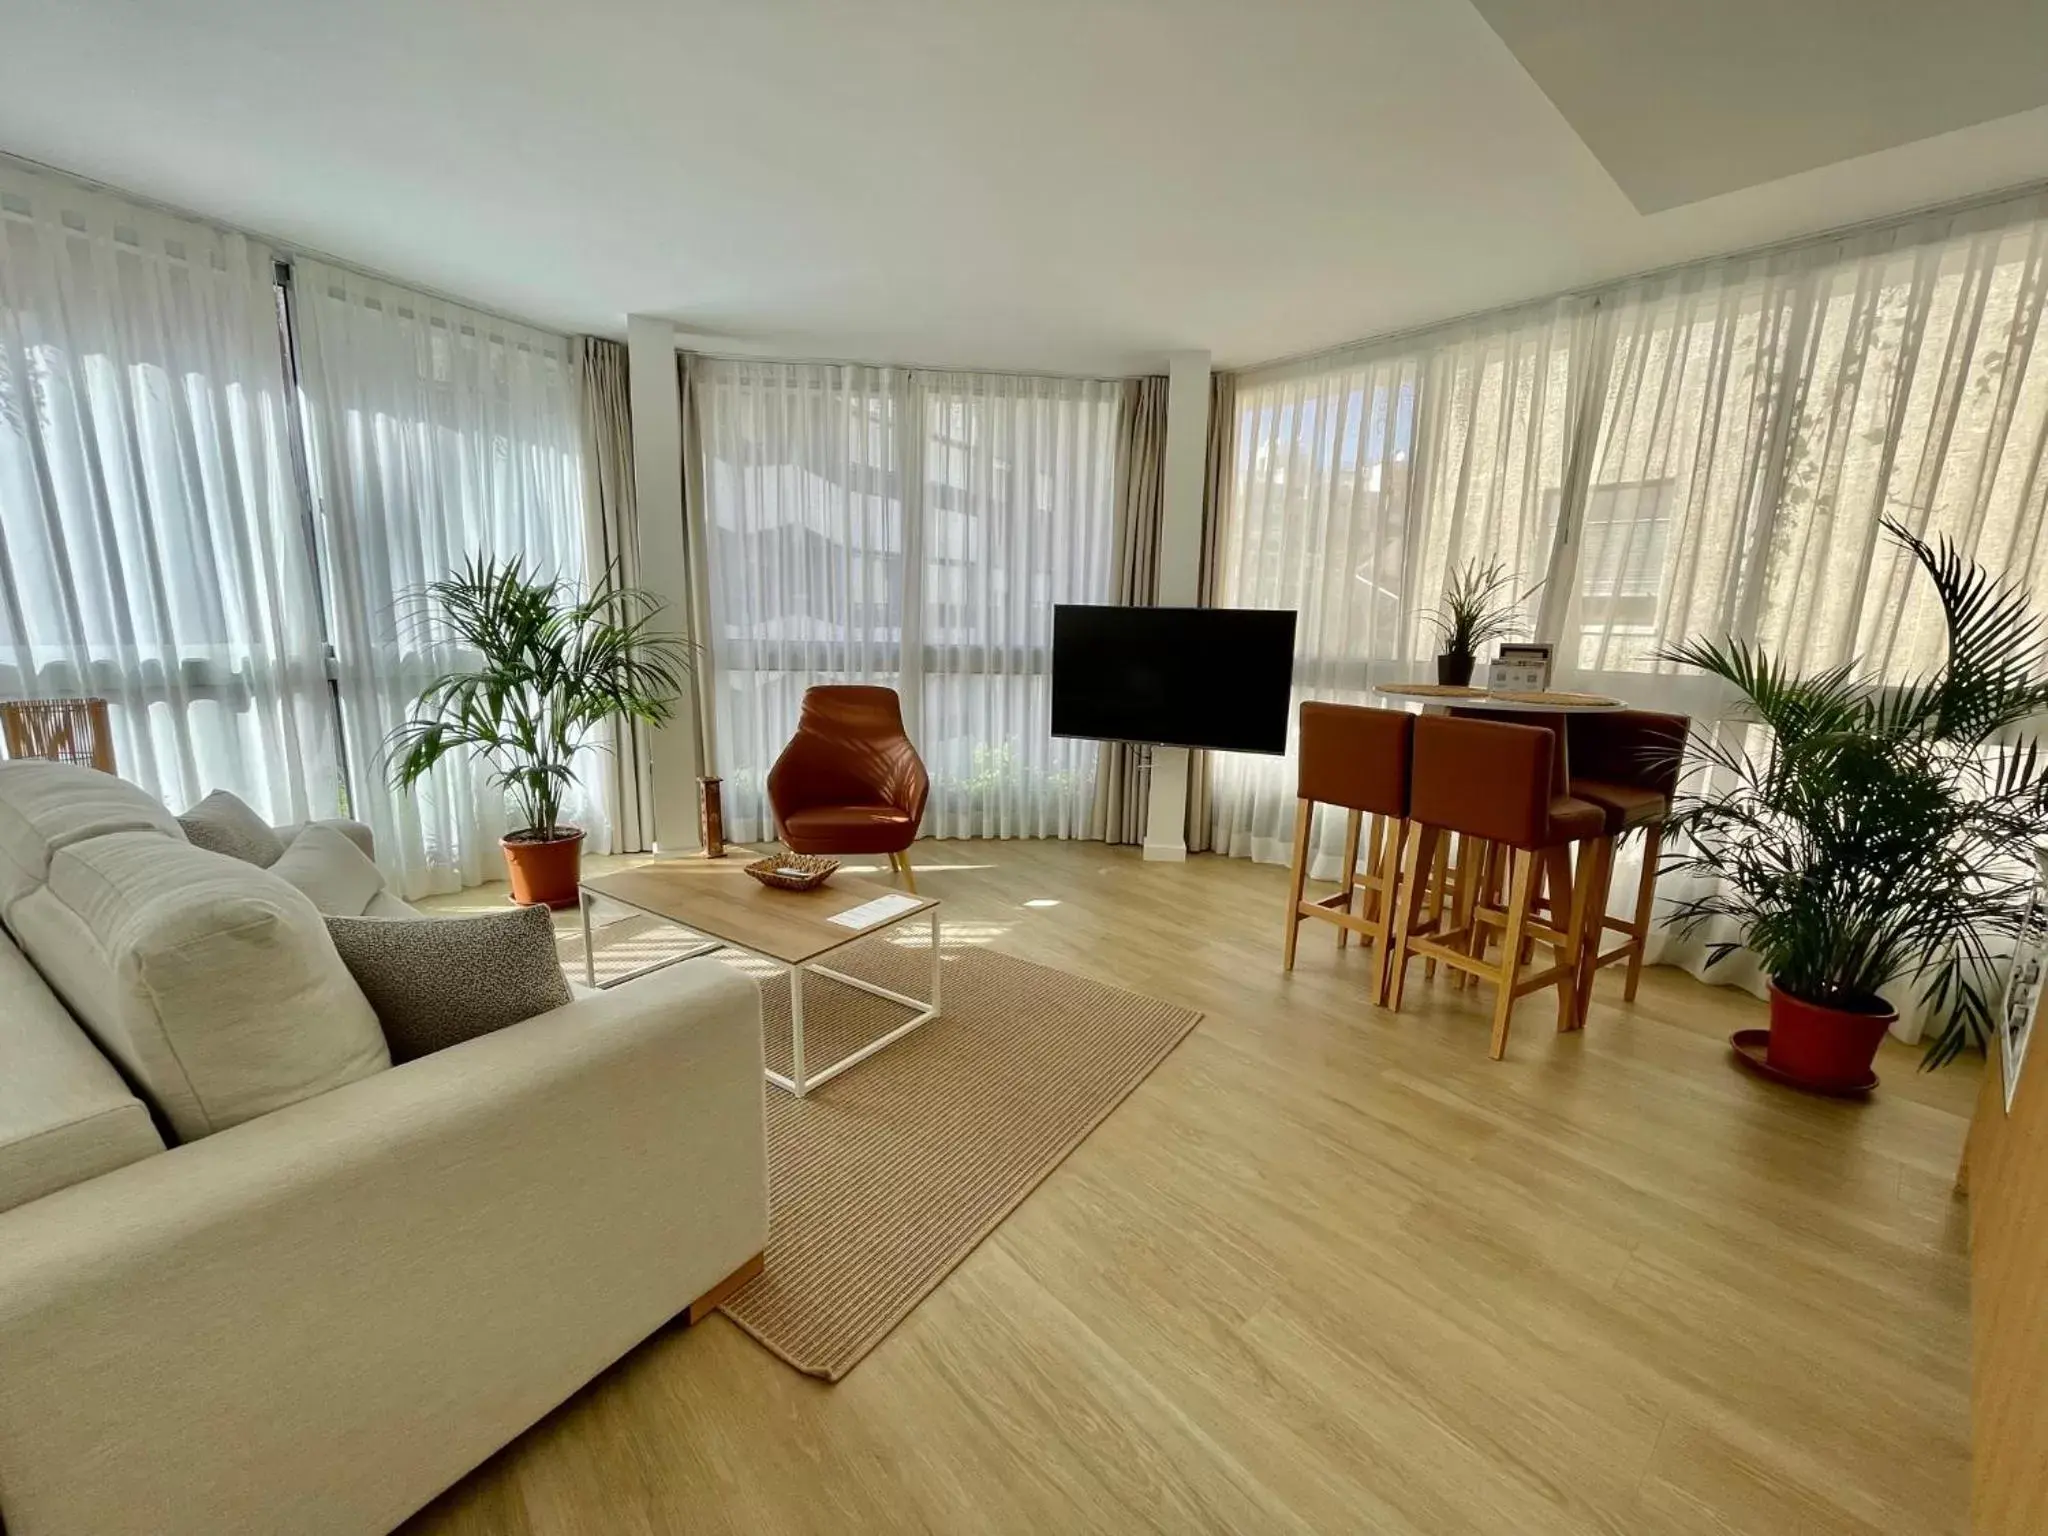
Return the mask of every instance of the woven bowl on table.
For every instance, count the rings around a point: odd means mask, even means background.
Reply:
[[[745,872],[766,886],[776,889],[802,891],[814,889],[824,884],[839,866],[839,860],[827,856],[784,853],[763,858],[745,866]]]

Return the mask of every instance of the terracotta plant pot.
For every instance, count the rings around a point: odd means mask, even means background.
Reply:
[[[1445,652],[1436,658],[1437,683],[1441,686],[1470,686],[1476,658],[1470,654],[1460,655]]]
[[[1872,1080],[1874,1060],[1884,1037],[1897,1018],[1896,1010],[1879,999],[1872,999],[1868,1007],[1857,1010],[1832,1009],[1793,996],[1772,983],[1769,996],[1771,1019],[1766,1061],[1785,1078],[1827,1092],[1867,1084]]]
[[[540,840],[523,833],[510,834],[501,840],[509,875],[513,902],[520,905],[544,905],[555,909],[575,906],[579,898],[580,853],[585,834],[581,828],[566,828],[567,835],[551,840]]]

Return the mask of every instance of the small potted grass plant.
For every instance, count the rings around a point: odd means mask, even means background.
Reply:
[[[1439,685],[1469,686],[1481,645],[1510,638],[1519,626],[1519,607],[1536,589],[1514,596],[1514,585],[1503,564],[1497,561],[1483,564],[1476,558],[1470,559],[1452,575],[1440,607],[1426,616],[1441,637],[1442,648],[1435,661]]]
[[[470,664],[436,678],[414,699],[407,719],[386,738],[390,783],[401,791],[413,787],[450,753],[471,751],[490,766],[492,781],[510,797],[517,825],[502,841],[514,901],[528,905],[568,906],[577,902],[583,829],[562,822],[563,797],[576,781],[575,759],[601,722],[620,717],[658,725],[669,719],[690,660],[684,642],[650,629],[661,602],[649,593],[619,585],[609,570],[586,592],[528,569],[524,562],[472,560],[456,573],[413,594],[412,617],[428,644],[452,649]]]
[[[1677,902],[1668,921],[1685,933],[1728,919],[1738,936],[1709,946],[1710,966],[1746,946],[1771,978],[1768,1065],[1798,1085],[1831,1092],[1870,1086],[1876,1051],[1897,1015],[1882,994],[1897,983],[1916,983],[1939,1029],[1926,1063],[1939,1066],[1989,1036],[2001,956],[2023,923],[2032,873],[2028,856],[2048,814],[2048,765],[2026,724],[2048,707],[2048,637],[2022,595],[1963,558],[1947,540],[1933,546],[1889,519],[1884,528],[1912,555],[1938,591],[1947,630],[1947,658],[1928,676],[1890,687],[1857,678],[1853,663],[1801,678],[1752,644],[1691,641],[1666,655],[1733,685],[1766,740],[1754,750],[1745,730],[1695,735],[1706,787],[1681,797],[1671,824],[1674,852],[1665,869],[1702,878],[1702,893]]]

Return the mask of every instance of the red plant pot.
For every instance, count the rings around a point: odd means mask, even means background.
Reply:
[[[515,833],[501,840],[511,886],[511,899],[518,905],[542,905],[558,909],[575,905],[579,899],[580,853],[585,834],[581,829],[570,828],[566,836],[544,841]]]
[[[1850,1010],[1825,1007],[1793,996],[1772,983],[1769,994],[1770,1026],[1766,1060],[1781,1076],[1820,1090],[1835,1091],[1867,1085],[1872,1079],[1874,1059],[1885,1036],[1898,1017],[1895,1009],[1876,998],[1868,1009]]]

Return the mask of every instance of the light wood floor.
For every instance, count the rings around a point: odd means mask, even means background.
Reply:
[[[1485,996],[1416,981],[1398,1017],[1361,1002],[1369,962],[1310,924],[1293,975],[1279,968],[1284,871],[1209,857],[1170,866],[1090,843],[920,843],[919,887],[945,900],[950,933],[1208,1011],[1204,1023],[1094,1135],[843,1383],[831,1388],[788,1371],[721,1318],[661,1334],[419,1517],[412,1533],[1135,1532],[1754,1533],[1963,1531],[1967,1504],[1968,1301],[1964,1206],[1950,1190],[1977,1073],[1916,1074],[1917,1053],[1887,1045],[1876,1100],[1859,1106],[1806,1098],[1753,1080],[1729,1064],[1725,1034],[1764,1018],[1753,999],[1653,969],[1632,1009],[1607,972],[1584,1035],[1557,1037],[1545,998],[1524,1001],[1506,1063],[1488,1062]]]

